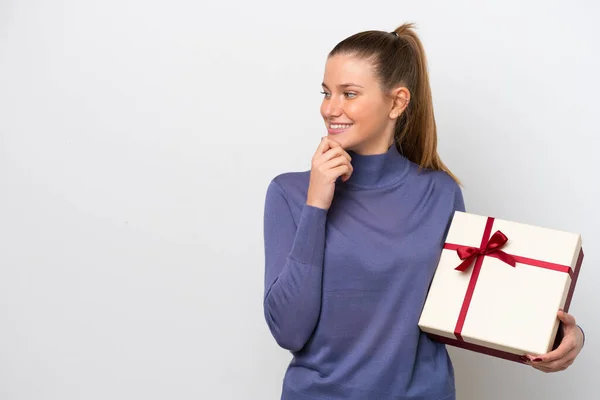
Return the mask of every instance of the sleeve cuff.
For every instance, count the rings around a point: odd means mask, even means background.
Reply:
[[[291,258],[304,264],[317,265],[322,265],[325,239],[325,232],[327,212],[328,210],[304,204],[302,210],[297,229],[296,236],[290,255]]]

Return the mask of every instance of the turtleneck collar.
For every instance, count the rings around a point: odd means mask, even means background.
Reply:
[[[344,183],[350,188],[365,189],[373,189],[391,186],[403,180],[408,172],[411,162],[400,153],[395,144],[392,144],[385,153],[369,155],[362,155],[352,151],[347,151],[352,158],[352,165],[354,170],[349,180]]]

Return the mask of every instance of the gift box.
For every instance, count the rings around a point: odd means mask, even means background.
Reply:
[[[439,261],[419,321],[419,327],[433,339],[446,344],[513,361],[522,362],[521,356],[527,354],[545,354],[554,347],[560,321],[557,316],[558,309],[568,312],[583,258],[581,235],[457,211],[453,217]]]

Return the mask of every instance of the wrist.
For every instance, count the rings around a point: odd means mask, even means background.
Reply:
[[[325,206],[321,204],[309,202],[306,203],[306,204],[311,207],[318,208],[324,210],[328,210],[328,207]]]
[[[326,210],[328,210],[329,206],[328,204],[324,204],[323,202],[316,201],[312,199],[307,199],[307,200],[306,204],[310,206]]]

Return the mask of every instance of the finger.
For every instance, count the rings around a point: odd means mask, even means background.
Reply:
[[[350,162],[351,161],[351,157],[344,149],[340,147],[335,147],[337,148],[332,148],[326,151],[321,157],[321,162],[324,162],[334,158],[334,157],[338,157],[341,156],[345,158]]]
[[[342,180],[345,182],[350,178],[352,174],[354,169],[351,163],[348,163],[349,167],[349,172],[343,175],[342,176]]]
[[[317,148],[314,154],[314,157],[321,155],[326,152],[329,148],[328,138],[326,137],[322,137],[318,147]]]
[[[531,366],[536,369],[546,373],[562,371],[568,368],[572,363],[572,360],[571,362],[557,363],[553,363],[549,365],[540,365],[537,363],[528,362],[527,364]]]
[[[576,320],[574,316],[563,311],[564,310],[559,310],[557,314],[558,318],[565,324],[571,326],[575,326],[576,324]]]
[[[576,348],[575,342],[571,335],[566,335],[562,340],[559,346],[554,350],[548,353],[541,355],[528,355],[530,359],[534,362],[539,363],[548,363],[563,358],[570,352]]]
[[[343,156],[339,156],[332,159],[331,159],[324,163],[322,165],[325,171],[328,170],[332,169],[341,165],[346,165],[350,164],[348,160],[344,157]]]
[[[567,363],[566,364],[562,364],[553,366],[548,366],[532,365],[532,367],[543,372],[548,373],[563,371],[567,369],[571,364]]]
[[[352,174],[354,169],[350,162],[348,162],[345,158],[341,157],[337,157],[324,165],[325,170],[332,170],[338,167],[347,166],[347,171],[340,175],[336,173],[335,178],[341,176],[344,182],[348,180]]]
[[[563,357],[555,360],[547,361],[549,360],[543,361],[532,361],[532,365],[541,366],[539,367],[549,368],[554,370],[564,365],[568,364],[568,365],[572,364],[575,358],[575,351],[571,350]]]
[[[338,142],[328,137],[324,137],[329,141],[330,145],[330,148],[341,147],[341,144]]]
[[[349,174],[351,170],[351,166],[347,165],[349,164],[344,164],[330,170],[332,175],[332,178],[336,179],[341,176],[343,176]]]
[[[557,363],[548,367],[549,368],[557,371],[566,369],[573,364],[574,360],[574,358],[569,358],[569,359],[560,363]]]

